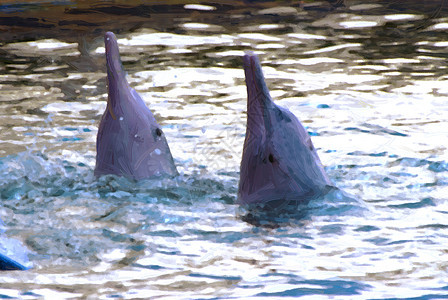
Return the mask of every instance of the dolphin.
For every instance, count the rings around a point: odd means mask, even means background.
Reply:
[[[0,253],[0,271],[13,270],[27,270],[28,268],[15,261],[8,257]]]
[[[306,130],[294,114],[288,110],[277,105],[273,102],[264,78],[258,57],[251,53],[246,53],[243,58],[244,71],[248,97],[247,102],[247,118],[246,133],[240,169],[240,177],[237,200],[241,205],[261,207],[265,209],[280,208],[286,208],[292,205],[306,204],[310,199],[317,198],[323,195],[333,187],[325,171],[314,147],[310,137]]]
[[[178,173],[166,139],[162,130],[156,121],[152,113],[135,90],[129,86],[121,61],[116,36],[111,32],[107,32],[104,37],[105,43],[108,95],[107,105],[99,125],[96,148],[97,148],[96,163],[94,172],[95,176],[111,174],[132,178],[137,180],[162,176],[176,176]]]

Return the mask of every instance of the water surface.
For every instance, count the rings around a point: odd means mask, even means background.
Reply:
[[[447,231],[448,159],[447,78],[448,10],[440,1],[407,1],[406,5],[396,1],[345,1],[345,6],[327,2],[201,2],[201,6],[180,4],[172,5],[111,5],[83,6],[72,3],[0,6],[2,33],[0,68],[0,190],[1,250],[34,267],[27,272],[0,272],[0,298],[93,298],[216,299],[260,297],[348,298],[371,299],[398,298],[439,299],[448,297]],[[255,51],[259,56],[274,101],[295,113],[307,129],[332,181],[351,198],[336,192],[314,202],[299,217],[276,222],[251,222],[247,211],[235,205],[246,118],[246,91],[241,57],[245,51]],[[105,108],[107,95],[103,35],[108,30],[115,31],[129,82],[141,95],[163,128],[181,176],[173,179],[135,182],[113,176],[93,177],[97,123]]]

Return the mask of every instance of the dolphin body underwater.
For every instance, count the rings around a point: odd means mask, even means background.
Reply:
[[[4,255],[0,253],[0,271],[15,270],[27,270],[28,268],[15,261]]]
[[[0,236],[0,271],[19,270],[25,270],[30,269],[17,261],[5,255],[5,254],[9,253],[7,249],[13,249],[14,253],[18,257],[22,256],[22,260],[24,260],[26,265],[28,259],[26,253],[24,256],[24,248],[18,245],[18,241],[6,238],[1,235]],[[4,224],[0,218],[0,233],[2,233]]]
[[[105,43],[107,74],[108,98],[106,109],[101,119],[97,136],[97,146],[96,164],[94,172],[95,176],[111,174],[132,178],[137,180],[162,176],[174,176],[178,174],[167,142],[163,132],[148,107],[134,89],[129,86],[121,61],[116,36],[111,32],[107,32],[104,37]]]
[[[328,192],[333,186],[326,174],[308,133],[298,119],[290,111],[275,104],[271,97],[263,75],[258,57],[254,54],[248,53],[243,57],[243,61],[248,98],[247,103],[247,118],[246,133],[240,169],[240,178],[238,192],[238,202],[243,205],[251,207],[259,207],[265,209],[280,209],[307,203],[310,199],[319,198]]]

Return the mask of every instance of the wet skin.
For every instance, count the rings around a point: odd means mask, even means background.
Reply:
[[[111,32],[106,32],[105,37],[105,42],[107,73],[108,97],[107,106],[100,123],[97,138],[97,148],[96,165],[94,173],[97,176],[108,174],[113,174],[136,179],[152,178],[162,176],[174,176],[178,174],[164,133],[156,121],[152,113],[134,89],[130,87],[126,79],[124,70],[121,61],[116,36]]]
[[[331,189],[332,184],[324,170],[310,137],[306,130],[297,118],[290,111],[275,104],[271,97],[262,72],[260,63],[257,56],[253,54],[246,54],[243,58],[248,99],[247,100],[247,120],[246,133],[240,170],[240,177],[238,193],[238,203],[245,205],[252,205],[274,207],[302,204],[313,198],[319,197]]]

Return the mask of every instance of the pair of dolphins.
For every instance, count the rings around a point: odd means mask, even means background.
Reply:
[[[240,171],[240,178],[238,192],[238,201],[241,205],[262,207],[269,210],[275,208],[307,203],[309,200],[323,196],[333,185],[326,174],[308,133],[298,119],[290,111],[275,104],[271,97],[263,75],[258,57],[254,54],[246,54],[243,59],[248,98],[247,103],[247,125]],[[137,92],[129,86],[121,61],[116,36],[111,32],[106,32],[105,37],[108,95],[107,105],[98,128],[96,164],[94,172],[96,176],[111,174],[137,179],[154,178],[165,176],[174,176],[178,175],[165,135],[151,112]],[[21,270],[26,268],[5,256],[0,254],[0,270]]]
[[[303,203],[312,198],[318,198],[333,185],[326,174],[309,135],[301,123],[290,111],[275,104],[270,96],[258,58],[255,54],[246,54],[243,59],[248,98],[247,103],[247,120],[246,133],[240,170],[240,177],[238,193],[238,202],[243,205],[278,205]],[[97,147],[96,166],[94,172],[96,176],[111,174],[129,177],[135,179],[152,178],[160,176],[174,176],[178,174],[165,136],[153,115],[137,92],[129,86],[121,61],[116,36],[108,31],[105,35],[105,45],[107,72],[108,94],[107,106],[101,120],[97,136]]]

